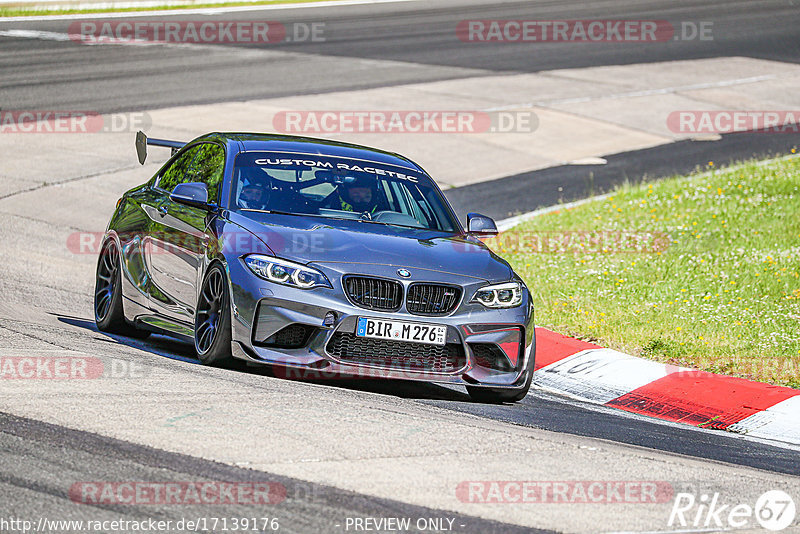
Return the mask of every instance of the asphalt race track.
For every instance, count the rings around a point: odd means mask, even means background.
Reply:
[[[325,23],[325,41],[267,45],[270,51],[299,54],[261,66],[252,55],[231,53],[209,55],[206,50],[175,47],[80,47],[61,42],[0,36],[3,53],[0,63],[3,79],[0,88],[3,109],[86,109],[105,112],[305,94],[464,77],[470,75],[530,72],[557,69],[729,56],[744,56],[796,63],[800,61],[800,43],[797,38],[798,10],[789,2],[716,1],[628,2],[613,0],[594,2],[483,2],[479,0],[444,0],[421,2],[404,2],[351,7],[260,12],[252,11],[213,15],[215,20],[276,20],[285,24],[314,21]],[[579,48],[570,43],[550,43],[532,50],[524,44],[477,45],[465,46],[453,31],[459,20],[486,19],[527,19],[614,18],[680,21],[713,21],[714,42],[693,40],[631,46],[627,43],[605,43]],[[65,33],[72,21],[43,21],[39,22],[0,22],[0,29],[12,28]],[[174,20],[192,20],[199,17],[175,15]]]
[[[433,532],[677,532],[709,531],[668,523],[672,501],[642,504],[483,504],[459,500],[456,488],[465,481],[664,481],[677,491],[718,494],[725,503],[753,503],[764,492],[778,488],[800,497],[800,451],[795,447],[664,422],[587,404],[535,389],[519,405],[474,404],[462,389],[428,384],[364,380],[305,381],[276,378],[269,371],[241,366],[226,370],[201,366],[189,346],[158,335],[144,341],[99,333],[92,319],[95,255],[75,253],[64,245],[76,232],[102,231],[119,194],[153,174],[155,161],[143,169],[132,160],[120,164],[117,154],[85,137],[71,142],[72,157],[61,162],[49,154],[41,137],[21,135],[3,143],[0,205],[0,357],[78,356],[99,359],[107,371],[100,380],[0,380],[0,528],[4,519],[164,519],[240,517],[279,517],[281,532],[348,532],[351,518],[411,517],[452,519]],[[81,46],[59,39],[72,20],[0,21],[0,110],[83,109],[102,113],[149,110],[287,96],[308,95],[502,74],[737,56],[796,64],[800,56],[800,8],[789,1],[485,2],[474,0],[444,0],[214,14],[217,20],[324,21],[327,41],[273,45],[140,46]],[[599,193],[626,179],[639,180],[694,170],[713,157],[720,163],[786,152],[800,142],[798,134],[736,133],[711,142],[687,140],[608,156],[606,166],[560,165],[445,191],[460,214],[477,204],[496,219]],[[574,19],[579,18],[714,21],[714,42],[685,41],[636,46],[611,43],[588,47],[554,42],[535,50],[512,44],[481,47],[459,42],[452,28],[464,19]],[[285,501],[269,506],[82,503],[71,490],[76,483],[91,482],[271,482],[286,488]],[[36,183],[10,177],[26,168],[64,170],[63,180],[43,175]],[[103,168],[80,169],[80,163],[106,159]],[[191,20],[199,15],[171,15],[174,20]],[[67,532],[71,529],[50,527],[39,531]]]

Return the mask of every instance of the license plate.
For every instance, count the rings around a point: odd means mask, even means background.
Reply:
[[[357,322],[356,336],[362,337],[431,344],[444,345],[446,341],[447,326],[441,325],[436,325],[421,323],[413,323],[360,317]]]

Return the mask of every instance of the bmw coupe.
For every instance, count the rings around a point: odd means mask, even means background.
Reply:
[[[172,148],[172,156],[151,179],[121,196],[103,239],[97,266],[94,311],[99,330],[144,338],[152,331],[192,341],[201,363],[218,365],[232,358],[300,373],[305,370],[331,375],[427,381],[463,385],[478,402],[516,402],[528,393],[534,368],[535,346],[533,308],[528,288],[508,264],[481,241],[498,233],[493,219],[470,212],[463,228],[435,181],[418,165],[397,154],[341,142],[290,136],[247,133],[210,133],[187,143],[148,138],[140,131],[135,141],[140,163],[145,163],[148,145]]]

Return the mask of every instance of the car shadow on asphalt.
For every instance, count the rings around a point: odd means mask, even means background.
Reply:
[[[95,336],[95,340],[117,344],[121,344],[171,359],[192,363],[201,364],[195,355],[194,347],[190,344],[168,336],[157,334],[151,334],[147,339],[141,339],[103,332],[98,329],[94,321],[83,318],[54,313],[50,313],[61,323],[91,331],[104,337]]]
[[[322,374],[320,378],[303,376],[265,365],[251,364],[236,360],[225,367],[231,371],[264,376],[272,378],[351,390],[417,400],[436,400],[472,402],[467,393],[431,383],[365,377],[332,377]],[[103,337],[94,336],[95,340],[128,346],[170,359],[202,365],[196,357],[193,345],[171,337],[154,333],[144,340],[100,331],[93,320],[50,312],[61,323],[90,331]]]

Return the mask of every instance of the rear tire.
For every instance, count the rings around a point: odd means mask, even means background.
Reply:
[[[96,272],[96,280],[94,302],[95,322],[100,331],[142,339],[148,337],[150,332],[137,329],[126,321],[124,314],[122,298],[121,260],[120,253],[114,240],[108,240],[104,246],[99,257]]]
[[[227,281],[225,272],[219,264],[214,264],[209,269],[205,277],[196,307],[194,334],[195,347],[199,360],[206,365],[220,365],[228,363],[232,360],[231,347],[231,308]]]

